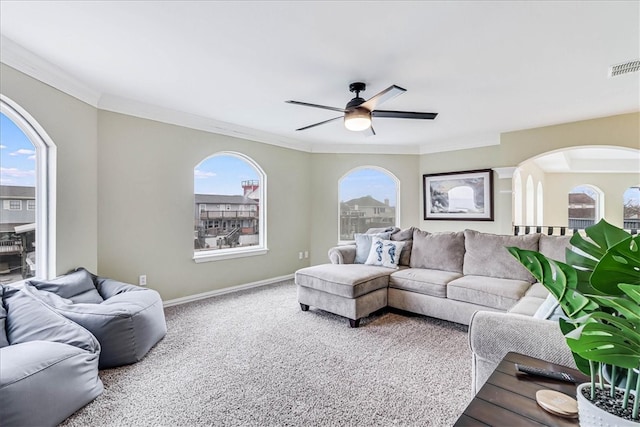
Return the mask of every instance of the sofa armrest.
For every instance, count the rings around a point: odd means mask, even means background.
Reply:
[[[354,244],[352,245],[346,245],[338,246],[331,248],[328,252],[329,259],[332,264],[353,264],[355,260],[356,252],[356,245]]]
[[[474,395],[479,390],[506,354],[511,351],[565,366],[576,368],[573,357],[557,322],[534,318],[529,316],[498,312],[478,311],[472,316],[469,326],[469,343],[472,353],[472,387]]]

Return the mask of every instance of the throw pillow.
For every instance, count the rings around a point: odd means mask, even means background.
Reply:
[[[399,265],[404,266],[409,266],[411,257],[413,233],[418,228],[414,227],[411,227],[406,229],[400,230],[392,233],[389,240],[396,241],[404,241],[405,243],[400,256],[400,260]]]
[[[463,269],[464,247],[464,236],[463,232],[449,232],[431,233],[416,229],[413,236],[413,244],[410,261],[410,267],[417,268],[431,269],[461,273]]]
[[[465,249],[463,265],[463,275],[474,275],[525,281],[532,283],[536,281],[532,274],[508,252],[507,247],[513,246],[527,250],[538,251],[539,234],[534,234],[514,236],[484,233],[473,230],[464,230]]]
[[[358,233],[354,234],[356,246],[356,254],[354,264],[364,264],[366,261],[370,251],[372,239],[375,238],[389,239],[391,232],[386,232],[382,233],[371,234],[363,233]]]
[[[28,282],[39,290],[51,292],[58,295],[63,298],[69,299],[75,303],[93,303],[98,304],[103,302],[103,299],[100,295],[94,283],[94,276],[82,267],[70,273],[48,281],[43,281],[31,280]]]
[[[405,242],[386,240],[379,238],[375,238],[372,242],[370,251],[365,264],[370,265],[381,266],[389,268],[398,268],[398,264],[400,259],[400,255]]]
[[[545,319],[550,320],[557,321],[561,318],[567,318],[559,303],[553,295],[550,293],[534,314],[533,317],[539,319]]]

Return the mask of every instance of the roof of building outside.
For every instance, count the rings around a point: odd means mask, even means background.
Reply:
[[[195,204],[230,204],[253,205],[257,205],[260,203],[258,201],[239,195],[225,195],[203,194],[195,194]]]
[[[19,186],[14,186],[0,185],[0,198],[16,198],[35,199],[35,187]]]
[[[576,203],[595,203],[595,199],[590,196],[584,193],[569,193],[569,203],[573,204]]]
[[[357,205],[360,207],[389,207],[389,205],[379,201],[370,196],[365,196],[360,198],[352,199],[343,203],[349,206],[353,207]]]

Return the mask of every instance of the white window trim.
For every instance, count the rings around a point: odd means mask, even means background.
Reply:
[[[395,223],[394,227],[400,227],[400,222],[401,214],[400,207],[401,203],[400,180],[393,173],[386,169],[378,166],[370,165],[365,165],[363,166],[359,166],[348,171],[338,180],[338,199],[337,206],[338,216],[337,214],[338,222],[337,226],[338,237],[337,244],[340,245],[354,244],[356,240],[341,240],[340,225],[340,189],[342,181],[351,174],[357,171],[365,169],[373,169],[383,173],[388,176],[394,181],[396,189]]]
[[[226,155],[236,157],[248,163],[257,171],[260,178],[260,185],[259,192],[261,212],[258,219],[259,235],[259,244],[256,246],[251,246],[244,248],[240,248],[218,249],[214,250],[193,252],[193,259],[195,263],[200,263],[263,255],[267,254],[269,250],[267,246],[267,176],[263,169],[251,158],[241,153],[229,151],[219,151],[199,162],[194,168],[204,161],[212,157]]]
[[[56,274],[56,173],[57,149],[51,138],[34,118],[14,101],[0,93],[0,111],[17,125],[32,143],[36,149],[36,204],[41,207],[36,210],[36,278],[52,279]]]

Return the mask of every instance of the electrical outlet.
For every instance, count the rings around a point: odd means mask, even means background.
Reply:
[[[299,260],[302,260],[303,258],[303,252],[299,252]]]
[[[145,275],[140,275],[139,278],[139,286],[146,286],[147,284],[147,276]]]
[[[304,259],[309,258],[309,251],[305,251],[304,254],[304,258],[306,258]]]

